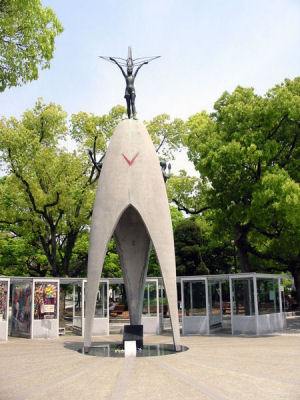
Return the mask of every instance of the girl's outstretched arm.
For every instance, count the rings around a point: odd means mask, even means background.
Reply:
[[[125,79],[126,79],[127,76],[124,71],[120,64],[113,58],[111,57],[108,58],[115,63],[120,69]]]
[[[148,61],[146,61],[140,65],[136,70],[134,74],[134,79],[136,77],[138,72],[143,65],[148,64]]]

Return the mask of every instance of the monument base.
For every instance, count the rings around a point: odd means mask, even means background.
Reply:
[[[136,347],[142,349],[143,347],[143,325],[124,325],[123,342],[123,347],[125,341],[136,341]]]

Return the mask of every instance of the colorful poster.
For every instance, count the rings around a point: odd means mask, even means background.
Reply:
[[[12,297],[12,326],[11,335],[14,336],[30,337],[31,317],[31,308],[32,294],[31,283],[23,283],[17,284],[13,284]]]
[[[35,282],[34,305],[34,319],[57,319],[57,295],[58,291],[57,289],[58,283],[42,282]]]
[[[7,302],[8,282],[6,281],[0,281],[0,321],[6,320],[7,316]]]

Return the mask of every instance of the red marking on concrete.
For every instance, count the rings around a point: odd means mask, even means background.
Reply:
[[[135,153],[137,154],[131,159],[133,160],[129,160],[122,152],[122,155],[128,164],[130,166],[131,166],[137,157],[139,153]]]

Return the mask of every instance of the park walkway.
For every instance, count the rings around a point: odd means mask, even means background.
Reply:
[[[130,359],[104,358],[85,356],[63,346],[67,342],[83,341],[81,337],[67,336],[56,339],[36,339],[32,340],[9,338],[8,342],[0,344],[0,400],[69,400],[102,399],[115,400],[119,399],[132,400],[183,400],[191,399],[208,400],[300,400],[300,317],[288,318],[288,329],[282,334],[258,337],[234,336],[219,333],[209,336],[182,336],[182,344],[189,347],[189,351],[166,356]],[[145,343],[172,343],[171,335],[166,334],[158,336],[145,336]],[[121,335],[111,335],[107,337],[97,338],[97,341],[121,341]]]

